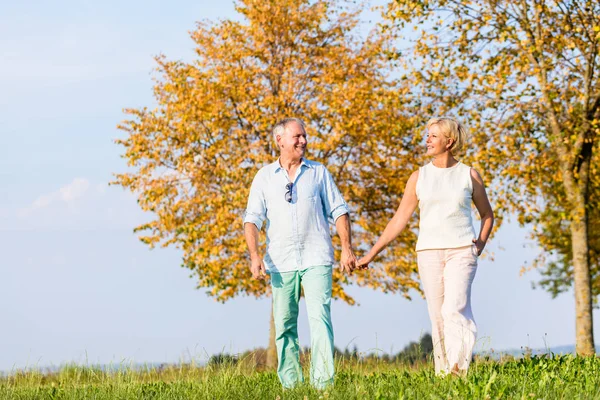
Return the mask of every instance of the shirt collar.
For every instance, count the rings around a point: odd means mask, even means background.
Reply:
[[[272,166],[272,171],[276,174],[279,170],[283,170],[283,168],[280,164],[279,157],[275,162],[271,164]],[[314,168],[312,162],[303,157],[300,166],[301,167],[303,166],[309,168]]]

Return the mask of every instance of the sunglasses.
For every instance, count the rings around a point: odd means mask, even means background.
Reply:
[[[289,203],[293,202],[292,201],[292,195],[293,183],[289,182],[291,183],[286,184],[285,189],[286,187],[285,200]]]

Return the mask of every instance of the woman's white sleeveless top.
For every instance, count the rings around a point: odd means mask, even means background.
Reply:
[[[419,168],[419,172],[416,187],[416,193],[419,203],[420,216],[419,233],[416,250],[456,248],[472,245],[472,240],[476,237],[472,222],[471,208],[473,188],[469,167],[460,162],[451,168],[438,168],[431,163]]]

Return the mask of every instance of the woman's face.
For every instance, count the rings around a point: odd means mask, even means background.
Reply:
[[[451,144],[452,140],[445,137],[438,126],[435,124],[429,127],[426,142],[426,154],[429,156],[436,156],[447,152]]]

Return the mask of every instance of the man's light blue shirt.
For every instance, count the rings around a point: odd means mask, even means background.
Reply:
[[[254,223],[260,232],[263,223],[266,219],[266,253],[264,258],[265,266],[269,272],[285,272],[301,270],[314,266],[334,264],[334,255],[328,222],[334,223],[342,214],[349,214],[348,207],[327,169],[320,163],[303,159],[292,182],[289,177],[286,170],[282,168],[278,160],[260,169],[253,180],[243,223]],[[293,183],[292,202],[286,201],[286,186],[289,182]]]

